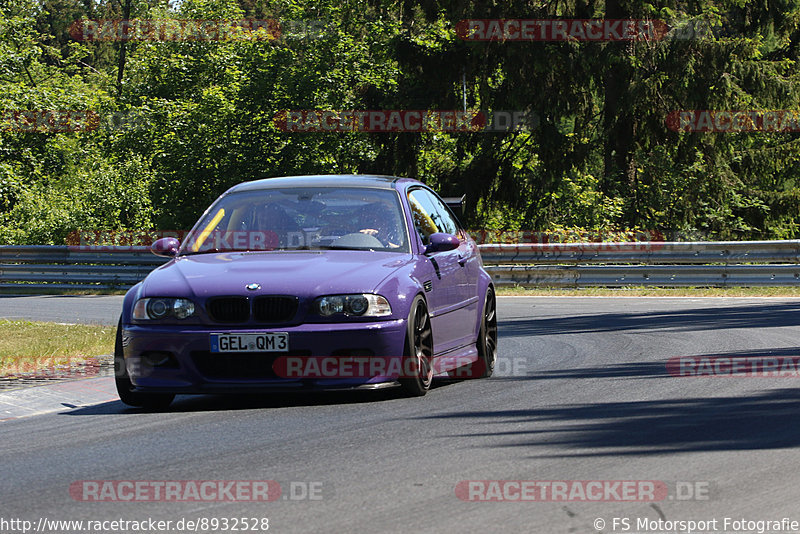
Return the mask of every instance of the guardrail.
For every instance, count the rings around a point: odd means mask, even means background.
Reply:
[[[88,251],[66,246],[0,246],[0,288],[27,289],[126,289],[140,281],[152,270],[169,260],[153,255],[148,247],[121,247],[121,250],[113,250],[109,247],[101,250]]]
[[[492,244],[480,245],[483,260],[497,285],[529,285],[563,287],[682,286],[767,286],[800,285],[800,240],[779,241],[704,242],[560,243],[538,244]],[[125,289],[140,281],[153,269],[168,260],[151,254],[148,247],[125,247],[115,250],[110,247],[96,250],[83,250],[66,246],[0,246],[0,289]]]
[[[800,285],[800,240],[776,241],[704,242],[561,243],[506,245],[481,245],[481,253],[488,270],[497,285],[529,285],[559,287],[589,287],[658,286],[662,287],[703,286],[719,287]]]

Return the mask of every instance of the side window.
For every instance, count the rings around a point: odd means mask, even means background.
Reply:
[[[445,204],[437,197],[433,196],[432,198],[435,205],[441,221],[440,227],[440,231],[443,232],[458,236],[459,229],[458,224]]]
[[[413,189],[408,194],[409,202],[411,209],[415,227],[422,240],[423,244],[428,245],[430,235],[441,231],[437,222],[439,215],[430,197],[424,189]]]
[[[442,232],[457,235],[459,231],[458,225],[443,202],[434,195],[425,189],[418,188],[410,191],[408,195],[415,226],[424,244],[428,244],[430,235],[437,232]]]

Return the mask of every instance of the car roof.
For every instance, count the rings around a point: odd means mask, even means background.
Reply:
[[[364,187],[384,189],[395,189],[396,184],[409,182],[420,183],[415,180],[391,176],[375,175],[352,175],[342,174],[340,175],[312,175],[277,177],[245,182],[232,187],[228,192],[258,190],[276,188],[307,187]]]

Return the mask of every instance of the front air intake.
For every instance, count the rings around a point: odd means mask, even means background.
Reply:
[[[248,321],[250,316],[250,306],[247,297],[218,297],[209,300],[206,306],[209,315],[213,321],[223,323],[243,323]]]
[[[298,307],[298,298],[291,296],[279,296],[262,296],[254,298],[253,307],[253,314],[256,322],[265,323],[289,322],[294,318]]]

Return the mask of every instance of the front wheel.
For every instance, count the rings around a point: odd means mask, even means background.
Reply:
[[[140,407],[153,410],[162,409],[166,408],[174,400],[175,394],[148,393],[136,392],[128,374],[124,359],[122,337],[122,322],[120,318],[117,330],[116,336],[114,357],[115,379],[115,383],[118,395],[123,403],[135,407]]]
[[[400,379],[400,384],[409,396],[424,396],[430,388],[433,380],[433,339],[430,319],[425,301],[421,296],[417,296],[412,304],[407,323],[407,332],[404,357],[403,374],[414,374]]]

